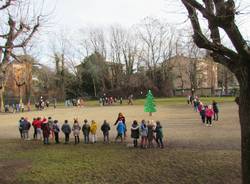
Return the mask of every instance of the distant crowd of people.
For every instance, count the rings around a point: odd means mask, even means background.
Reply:
[[[22,117],[19,121],[18,125],[21,139],[30,140],[29,133],[31,126],[33,127],[33,140],[39,140],[43,139],[43,143],[47,145],[48,144],[53,141],[54,143],[59,144],[60,142],[59,135],[61,131],[64,135],[64,143],[68,144],[70,140],[70,135],[73,134],[75,144],[79,144],[81,132],[83,136],[83,142],[86,144],[91,143],[95,144],[97,141],[97,134],[98,126],[96,121],[92,120],[90,124],[89,124],[87,119],[84,120],[81,127],[79,120],[74,118],[72,127],[66,119],[61,127],[60,126],[58,120],[53,120],[50,116],[48,119],[44,117],[34,118],[30,123],[28,119]],[[142,120],[140,125],[137,120],[134,120],[130,129],[131,134],[130,134],[133,141],[133,147],[150,148],[154,148],[154,141],[158,147],[162,148],[164,147],[163,140],[163,129],[159,121],[153,122],[155,121],[148,121]],[[127,128],[125,118],[122,113],[119,113],[116,121],[113,126],[116,126],[117,135],[115,138],[115,142],[120,141],[122,144],[127,137]],[[110,139],[109,134],[111,127],[109,123],[105,119],[100,128],[103,134],[103,143],[107,144],[110,143]],[[138,140],[141,140],[139,146]]]
[[[198,96],[192,97],[194,96],[188,96],[187,101],[187,103],[193,105],[194,111],[199,113],[201,118],[202,123],[205,124],[207,125],[205,126],[212,126],[212,122],[214,121],[218,121],[219,119],[219,108],[217,103],[214,99],[212,102],[212,104],[208,105],[203,103],[199,98]]]
[[[116,97],[110,96],[106,96],[106,94],[104,94],[101,98],[100,96],[99,102],[100,106],[104,106],[109,105],[119,104],[122,105],[123,103],[123,97]],[[128,105],[133,105],[133,96],[132,94],[127,97],[128,101]]]

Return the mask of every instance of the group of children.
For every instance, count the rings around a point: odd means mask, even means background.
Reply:
[[[190,102],[193,106],[194,107],[194,111],[199,112],[201,119],[203,124],[206,124],[206,126],[212,126],[212,121],[218,121],[219,117],[219,110],[217,102],[213,100],[212,104],[211,105],[207,105],[203,104],[197,96],[191,101]]]
[[[72,127],[68,122],[68,120],[65,120],[61,128],[59,125],[58,120],[52,120],[51,116],[48,119],[39,117],[33,119],[32,123],[29,122],[27,118],[22,117],[19,121],[19,127],[20,135],[22,139],[29,139],[29,131],[32,125],[34,130],[33,139],[41,140],[43,137],[43,144],[50,144],[50,140],[54,140],[56,144],[60,143],[59,139],[59,135],[61,131],[64,133],[65,139],[65,144],[69,144],[70,135],[72,132],[76,144],[80,144],[80,137],[81,131],[83,134],[83,140],[85,144],[97,142],[97,131],[98,127],[96,121],[92,120],[90,124],[89,124],[87,119],[85,119],[82,126],[80,125],[79,120],[75,118]],[[158,120],[155,125],[153,121],[148,121],[148,123],[144,120],[142,120],[140,125],[136,120],[134,120],[131,127],[131,137],[133,140],[133,146],[138,148],[138,140],[141,136],[141,148],[154,147],[153,140],[157,143],[158,147],[163,148],[163,133],[162,126]],[[114,126],[116,126],[117,134],[115,141],[116,143],[119,138],[122,144],[127,136],[127,129],[125,121],[125,117],[120,112]],[[100,128],[103,134],[103,142],[107,144],[110,142],[109,135],[111,128],[109,123],[105,119]]]

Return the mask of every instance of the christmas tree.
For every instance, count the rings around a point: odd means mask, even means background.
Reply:
[[[152,112],[156,112],[156,110],[154,102],[154,98],[152,93],[151,90],[149,90],[146,96],[147,96],[146,99],[146,101],[144,105],[144,112],[149,112],[149,115],[152,116]]]

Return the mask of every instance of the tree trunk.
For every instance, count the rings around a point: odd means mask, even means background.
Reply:
[[[242,178],[243,184],[249,184],[250,182],[250,131],[250,69],[245,69],[248,71],[242,72],[241,72],[239,81],[240,85],[239,107],[239,113],[241,129],[241,148],[242,174]]]
[[[4,88],[3,86],[1,90],[0,88],[0,112],[4,112]]]
[[[4,91],[5,87],[3,82],[1,87],[0,85],[1,89],[0,90],[0,112],[4,112]]]
[[[92,78],[93,85],[94,93],[95,97],[97,97],[96,84],[94,78]]]

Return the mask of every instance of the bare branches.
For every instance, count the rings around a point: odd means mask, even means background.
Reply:
[[[203,6],[195,0],[182,0],[182,2],[185,6],[188,11],[189,16],[193,27],[195,32],[195,37],[194,39],[199,46],[199,47],[211,50],[215,52],[218,50],[224,55],[229,56],[232,60],[236,60],[235,55],[240,54],[246,57],[250,54],[250,49],[240,32],[235,22],[235,5],[233,0],[224,1],[220,0],[203,0],[206,6],[206,7]],[[207,19],[211,33],[211,37],[215,45],[209,43],[202,33],[200,28],[199,21],[196,11],[197,10]],[[225,31],[232,42],[234,46],[238,53],[233,53],[233,51],[215,43],[220,43],[220,39],[218,27],[220,27],[225,30]],[[213,9],[215,5],[215,10]]]
[[[17,1],[15,0],[7,0],[5,4],[0,7],[0,11],[1,10],[8,8],[11,4],[11,3]]]

